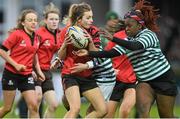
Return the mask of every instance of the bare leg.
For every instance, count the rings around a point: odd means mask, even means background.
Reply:
[[[107,104],[108,112],[106,116],[104,117],[107,118],[114,118],[118,105],[119,102],[110,100]]]
[[[69,104],[70,110],[65,114],[64,118],[76,118],[80,111],[81,100],[80,99],[79,87],[77,86],[74,86],[70,87],[65,90],[65,94]]]
[[[153,90],[150,86],[149,84],[145,83],[141,83],[137,85],[136,90],[136,100],[137,110],[139,114],[140,118],[149,118],[149,113],[152,105],[155,99],[154,98],[155,96],[153,95],[155,95]]]
[[[42,90],[41,86],[35,86],[35,89],[37,97],[38,109],[39,110],[40,109],[40,105],[42,101]]]
[[[120,107],[119,113],[119,117],[122,118],[128,118],[129,116],[129,114],[135,104],[136,100],[136,93],[134,88],[129,88],[124,92],[124,96]]]
[[[50,91],[45,92],[44,97],[47,103],[48,107],[45,113],[44,117],[47,118],[54,118],[55,116],[55,112],[58,106],[58,102],[56,98],[55,91],[54,90],[50,90]]]
[[[37,97],[37,92],[36,94],[35,90],[28,90],[23,92],[22,91],[22,95],[24,98],[28,107],[29,113],[29,118],[39,118],[38,106]]]
[[[95,110],[90,113],[85,117],[90,118],[97,118],[104,117],[107,113],[107,107],[105,101],[101,92],[99,88],[96,88],[89,90],[85,92],[83,92],[83,96],[87,98],[93,106]]]
[[[175,96],[169,96],[158,94],[157,95],[157,101],[156,99],[158,109],[159,115],[161,118],[174,118],[174,114],[173,110],[175,102]]]
[[[3,105],[0,109],[0,118],[3,118],[9,111],[10,113],[13,104],[16,93],[16,91],[14,90],[11,91],[3,90],[3,98],[4,102]]]

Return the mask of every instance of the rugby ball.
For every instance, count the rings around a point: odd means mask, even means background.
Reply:
[[[89,42],[88,38],[86,37],[85,36],[86,32],[81,28],[77,26],[71,26],[70,28],[69,26],[67,33],[68,31],[68,34],[71,38],[73,46],[79,49],[82,49],[87,47]]]

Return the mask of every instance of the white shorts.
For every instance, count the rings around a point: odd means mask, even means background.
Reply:
[[[99,87],[104,97],[105,101],[109,101],[110,98],[114,87],[115,86],[115,82],[111,83],[113,82],[109,83],[98,83],[97,81],[97,84]]]

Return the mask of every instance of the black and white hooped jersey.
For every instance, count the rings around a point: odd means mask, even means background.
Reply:
[[[135,40],[139,42],[143,45],[143,49],[134,51],[125,50],[124,48],[118,45],[117,45],[113,48],[121,54],[126,54],[131,62],[132,64],[138,80],[146,81],[155,79],[170,69],[170,65],[165,57],[162,52],[160,48],[160,44],[158,39],[155,33],[150,30],[146,29],[144,29],[136,35],[137,36],[130,39],[131,40]]]

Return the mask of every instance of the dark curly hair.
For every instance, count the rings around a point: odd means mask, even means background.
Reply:
[[[145,26],[151,30],[155,32],[159,31],[159,28],[156,22],[156,21],[160,16],[158,12],[159,12],[159,9],[155,9],[155,7],[151,5],[151,3],[147,1],[143,0],[139,0],[139,1],[135,3],[134,7],[133,7],[136,12],[138,17],[139,17],[145,21]]]

